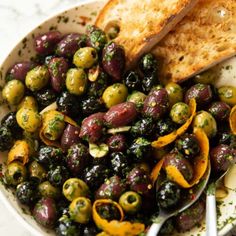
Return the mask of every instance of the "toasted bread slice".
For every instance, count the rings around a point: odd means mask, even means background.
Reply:
[[[101,11],[95,23],[98,27],[106,31],[109,26],[114,23],[119,27],[119,35],[113,40],[116,42],[124,46],[126,53],[126,65],[128,69],[136,63],[138,58],[144,53],[150,51],[152,47],[164,37],[196,4],[198,0],[110,0]]]
[[[160,73],[160,79],[169,79],[175,82],[181,82],[194,75],[209,68],[230,57],[236,54],[236,0],[199,0],[199,1],[192,11],[188,13],[180,23],[165,37],[158,44],[152,51],[157,57],[161,58],[162,62],[162,67]]]

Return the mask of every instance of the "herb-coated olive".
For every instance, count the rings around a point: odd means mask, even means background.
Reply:
[[[37,66],[28,72],[26,76],[25,83],[27,87],[28,88],[32,91],[38,91],[45,87],[47,84],[49,80],[50,76],[49,72],[46,66],[44,65],[41,65]]]
[[[146,94],[150,92],[154,86],[158,83],[158,79],[156,74],[154,73],[150,75],[145,75],[143,79],[142,80],[142,91]]]
[[[179,201],[181,196],[181,192],[180,187],[176,184],[170,181],[166,181],[162,183],[158,190],[157,195],[157,200],[161,208],[168,209],[174,207]]]
[[[221,101],[225,102],[226,103],[231,106],[232,106],[236,105],[236,87],[230,86],[223,86],[218,89],[218,93]]]
[[[57,218],[57,212],[56,205],[55,201],[51,198],[43,198],[39,200],[34,207],[33,212],[33,216],[37,223],[47,228],[53,228],[55,225]]]
[[[103,183],[96,192],[96,199],[107,199],[118,200],[121,195],[125,190],[125,186],[124,184],[118,176],[114,176],[110,178]]]
[[[83,232],[83,236],[91,236],[96,235],[100,232],[99,231],[95,224],[93,223],[89,223],[91,224],[87,224],[84,228]]]
[[[168,134],[174,131],[177,127],[176,128],[176,123],[175,123],[169,118],[165,118],[167,119],[162,119],[158,120],[157,125],[156,123],[156,127],[157,133],[161,136],[163,136]]]
[[[190,158],[194,157],[199,154],[200,150],[199,144],[197,139],[196,138],[193,134],[188,134],[186,133],[176,140],[175,145],[179,152],[181,152],[186,158]]]
[[[7,83],[4,87],[2,91],[2,95],[3,99],[7,101],[10,105],[16,105],[20,102],[24,95],[25,90],[24,85],[21,81],[17,80],[12,80],[8,82]]]
[[[13,134],[9,128],[4,126],[0,126],[0,151],[4,151],[9,150],[12,146],[14,141],[13,136]]]
[[[39,181],[37,182],[42,182],[46,177],[46,171],[43,167],[43,166],[38,163],[37,161],[34,161],[30,163],[29,167],[28,171],[29,169],[29,174],[30,178],[34,180],[35,179]]]
[[[120,220],[120,211],[112,204],[106,203],[104,203],[97,206],[97,211],[99,215],[100,217],[101,215],[101,218],[108,220],[106,221],[116,220]]]
[[[43,89],[39,91],[38,90],[35,94],[35,97],[39,105],[39,109],[42,110],[46,107],[50,105],[51,104],[56,101],[56,96],[57,98],[55,91],[51,89]]]
[[[21,134],[22,132],[22,130],[18,124],[16,118],[16,113],[14,112],[10,112],[8,113],[3,117],[1,121],[1,125],[6,127],[10,129],[12,133],[17,136]],[[0,143],[3,143],[2,140]],[[10,148],[10,145],[9,146]]]
[[[132,126],[130,131],[133,136],[136,137],[142,136],[145,137],[150,137],[153,133],[154,132],[156,127],[155,123],[154,123],[152,118],[142,118],[142,119],[138,121]]]
[[[87,98],[81,101],[81,105],[82,113],[85,115],[90,115],[92,114],[100,111],[103,110],[103,104],[101,100],[102,99],[99,99],[95,97],[90,97],[88,98]]]
[[[68,91],[72,94],[77,95],[81,95],[85,92],[87,84],[87,76],[84,70],[79,68],[72,68],[68,70],[66,77],[66,87]]]
[[[126,146],[126,137],[122,134],[115,134],[111,136],[107,139],[107,141],[106,142],[109,147],[109,150],[112,152],[121,152],[125,151],[127,147]]]
[[[140,61],[139,66],[141,70],[144,74],[152,74],[156,72],[157,70],[157,61],[153,54],[149,53],[147,54],[146,54],[142,57]]]
[[[190,110],[189,106],[185,103],[181,102],[177,102],[179,103],[174,104],[171,109],[170,114],[171,119],[176,123],[179,124],[184,124],[190,116],[191,114],[190,115]]]
[[[137,193],[133,191],[127,191],[121,195],[119,199],[119,203],[120,205],[127,214],[133,214],[137,213],[140,209],[142,205],[142,200],[141,196]]]
[[[40,114],[36,111],[32,109],[23,107],[21,109],[17,111],[16,115],[16,119],[19,126],[26,131],[31,133],[36,131],[41,125],[41,118]]]
[[[63,184],[69,177],[69,173],[66,167],[64,166],[56,166],[56,167],[52,169],[49,171],[47,176],[50,183],[55,186],[59,186],[63,185]]]
[[[134,71],[131,71],[127,73],[124,79],[124,83],[129,90],[139,90],[141,87],[141,79],[138,74],[138,73]]]
[[[179,84],[172,82],[168,83],[165,87],[165,88],[167,91],[169,98],[169,102],[171,108],[175,103],[180,102],[183,100],[183,92],[181,86]]]
[[[217,121],[226,121],[228,120],[231,108],[230,107],[227,103],[223,102],[216,102],[212,103],[208,110]]]
[[[103,93],[102,98],[104,102],[108,109],[109,108],[113,106],[116,105],[125,101],[128,95],[128,91],[127,87],[123,84],[119,83],[114,83],[114,84],[106,88],[106,89]]]
[[[43,197],[48,197],[53,199],[57,199],[61,197],[61,194],[60,189],[54,186],[48,181],[45,181],[41,183],[38,186],[38,191],[42,198]]]
[[[63,185],[63,193],[66,198],[70,201],[71,201],[79,197],[84,197],[88,196],[89,192],[89,188],[87,184],[82,180],[77,178],[69,178]]]
[[[132,94],[130,94],[127,98],[127,100],[128,102],[132,102],[136,105],[136,109],[139,111],[141,111],[142,108],[145,100],[146,96],[144,93],[137,91],[133,91]]]
[[[129,164],[128,157],[126,156],[121,152],[113,152],[110,156],[111,163],[112,169],[116,175],[123,177],[125,177],[130,168],[129,169]]]
[[[26,168],[21,162],[15,161],[13,162],[12,162],[8,165],[7,166],[5,174],[4,174],[6,181],[7,184],[15,186],[25,181],[27,176],[27,172]]]
[[[102,64],[104,69],[114,80],[115,81],[120,81],[122,77],[125,67],[125,52],[123,47],[111,41],[110,43],[106,44],[104,48],[103,47],[102,58]]]
[[[38,110],[38,105],[36,99],[32,96],[25,96],[21,101],[17,108],[18,110],[22,108],[22,107],[27,108],[34,110],[38,111],[36,110]]]
[[[213,116],[209,113],[205,111],[199,111],[194,118],[193,123],[193,127],[202,128],[208,137],[211,138],[215,136],[217,132],[217,125],[215,120]]]

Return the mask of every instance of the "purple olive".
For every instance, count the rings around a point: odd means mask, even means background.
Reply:
[[[121,179],[117,176],[113,176],[107,180],[100,186],[96,193],[96,199],[100,199],[103,198],[108,199],[117,200],[125,190],[125,186],[123,182],[121,182]]]
[[[68,124],[64,130],[63,134],[61,138],[61,146],[63,150],[67,150],[68,149],[74,144],[79,142],[80,140],[79,136],[80,128],[81,127],[76,127],[70,124]]]
[[[6,80],[7,78],[8,82],[10,80],[16,79],[21,81],[24,82],[25,80],[26,75],[29,71],[35,67],[35,64],[32,62],[26,61],[22,61],[24,62],[19,62],[15,64],[10,68],[8,72]]]
[[[152,90],[146,98],[144,102],[143,111],[144,116],[146,117],[150,117],[156,120],[160,118],[166,113],[169,106],[169,100],[167,90],[164,88],[160,89],[158,89]]]
[[[211,89],[210,85],[199,83],[194,85],[188,89],[185,95],[185,103],[189,104],[190,99],[194,98],[199,106],[203,106],[208,104],[212,101],[213,95],[212,89]]]
[[[53,89],[57,92],[61,92],[65,86],[65,83],[66,73],[68,69],[68,62],[62,57],[55,57],[51,59],[48,64],[48,68],[51,78],[51,85]]]
[[[35,38],[35,49],[38,54],[43,55],[48,55],[53,53],[56,45],[61,39],[62,36],[60,32],[56,31],[49,31],[49,32],[39,35]]]
[[[126,150],[126,137],[122,134],[115,134],[111,136],[107,139],[107,141],[106,142],[109,147],[109,150],[112,152],[122,152]]]
[[[41,198],[36,204],[33,210],[33,215],[35,220],[41,225],[47,228],[53,228],[56,222],[57,218],[57,212],[56,205],[54,200],[50,198]]]
[[[208,110],[213,116],[217,121],[227,121],[229,117],[231,108],[230,107],[229,105],[224,102],[218,101],[220,102],[216,102],[212,103]]]
[[[217,173],[221,172],[222,171],[226,171],[230,165],[234,160],[234,154],[232,149],[230,146],[223,144],[221,144],[211,149],[210,154],[210,158],[213,170]]]
[[[110,42],[104,47],[102,55],[102,64],[105,71],[116,81],[120,81],[122,78],[123,73],[125,68],[125,52],[123,47],[113,42]]]
[[[65,35],[57,45],[56,50],[56,54],[60,56],[67,57],[72,57],[77,50],[81,47],[86,46],[86,36],[81,34],[76,33],[73,33]]]

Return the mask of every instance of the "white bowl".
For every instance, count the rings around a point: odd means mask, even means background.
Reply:
[[[98,12],[106,1],[104,0],[96,1],[87,1],[86,4],[79,4],[76,6],[50,18],[33,30],[23,39],[17,44],[4,61],[0,69],[0,86],[4,85],[4,79],[7,69],[15,62],[24,60],[28,60],[35,55],[33,47],[33,37],[38,34],[45,32],[53,28],[57,29],[63,33],[78,32],[84,32],[86,24],[92,24],[94,21]],[[0,198],[12,213],[29,231],[35,235],[54,235],[53,232],[47,230],[39,226],[34,220],[31,215],[27,214],[19,205],[11,191],[7,190],[3,184],[0,184]],[[236,193],[234,190],[230,190],[228,195],[220,206],[221,217],[220,215],[218,224],[220,232],[219,235],[224,235],[232,229],[234,224],[236,224]],[[217,68],[221,71],[220,72],[218,81],[216,82],[217,86],[226,85],[232,85],[236,86],[236,81],[234,77],[236,74],[236,59],[232,58]],[[205,227],[203,222],[202,225],[193,229],[189,232],[180,234],[177,233],[173,235],[195,236],[205,235]],[[236,185],[234,182],[234,178],[236,178],[236,169],[235,167],[227,177],[228,184],[235,189]],[[7,106],[3,105],[0,108],[0,117],[1,119],[8,110]],[[3,171],[6,158],[6,153],[1,153],[0,164],[3,164]]]

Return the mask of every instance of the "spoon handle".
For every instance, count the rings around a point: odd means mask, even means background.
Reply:
[[[158,216],[158,218],[154,221],[157,223],[153,223],[150,228],[146,235],[147,236],[157,236],[157,235],[165,221],[166,221],[167,218],[162,216]]]

